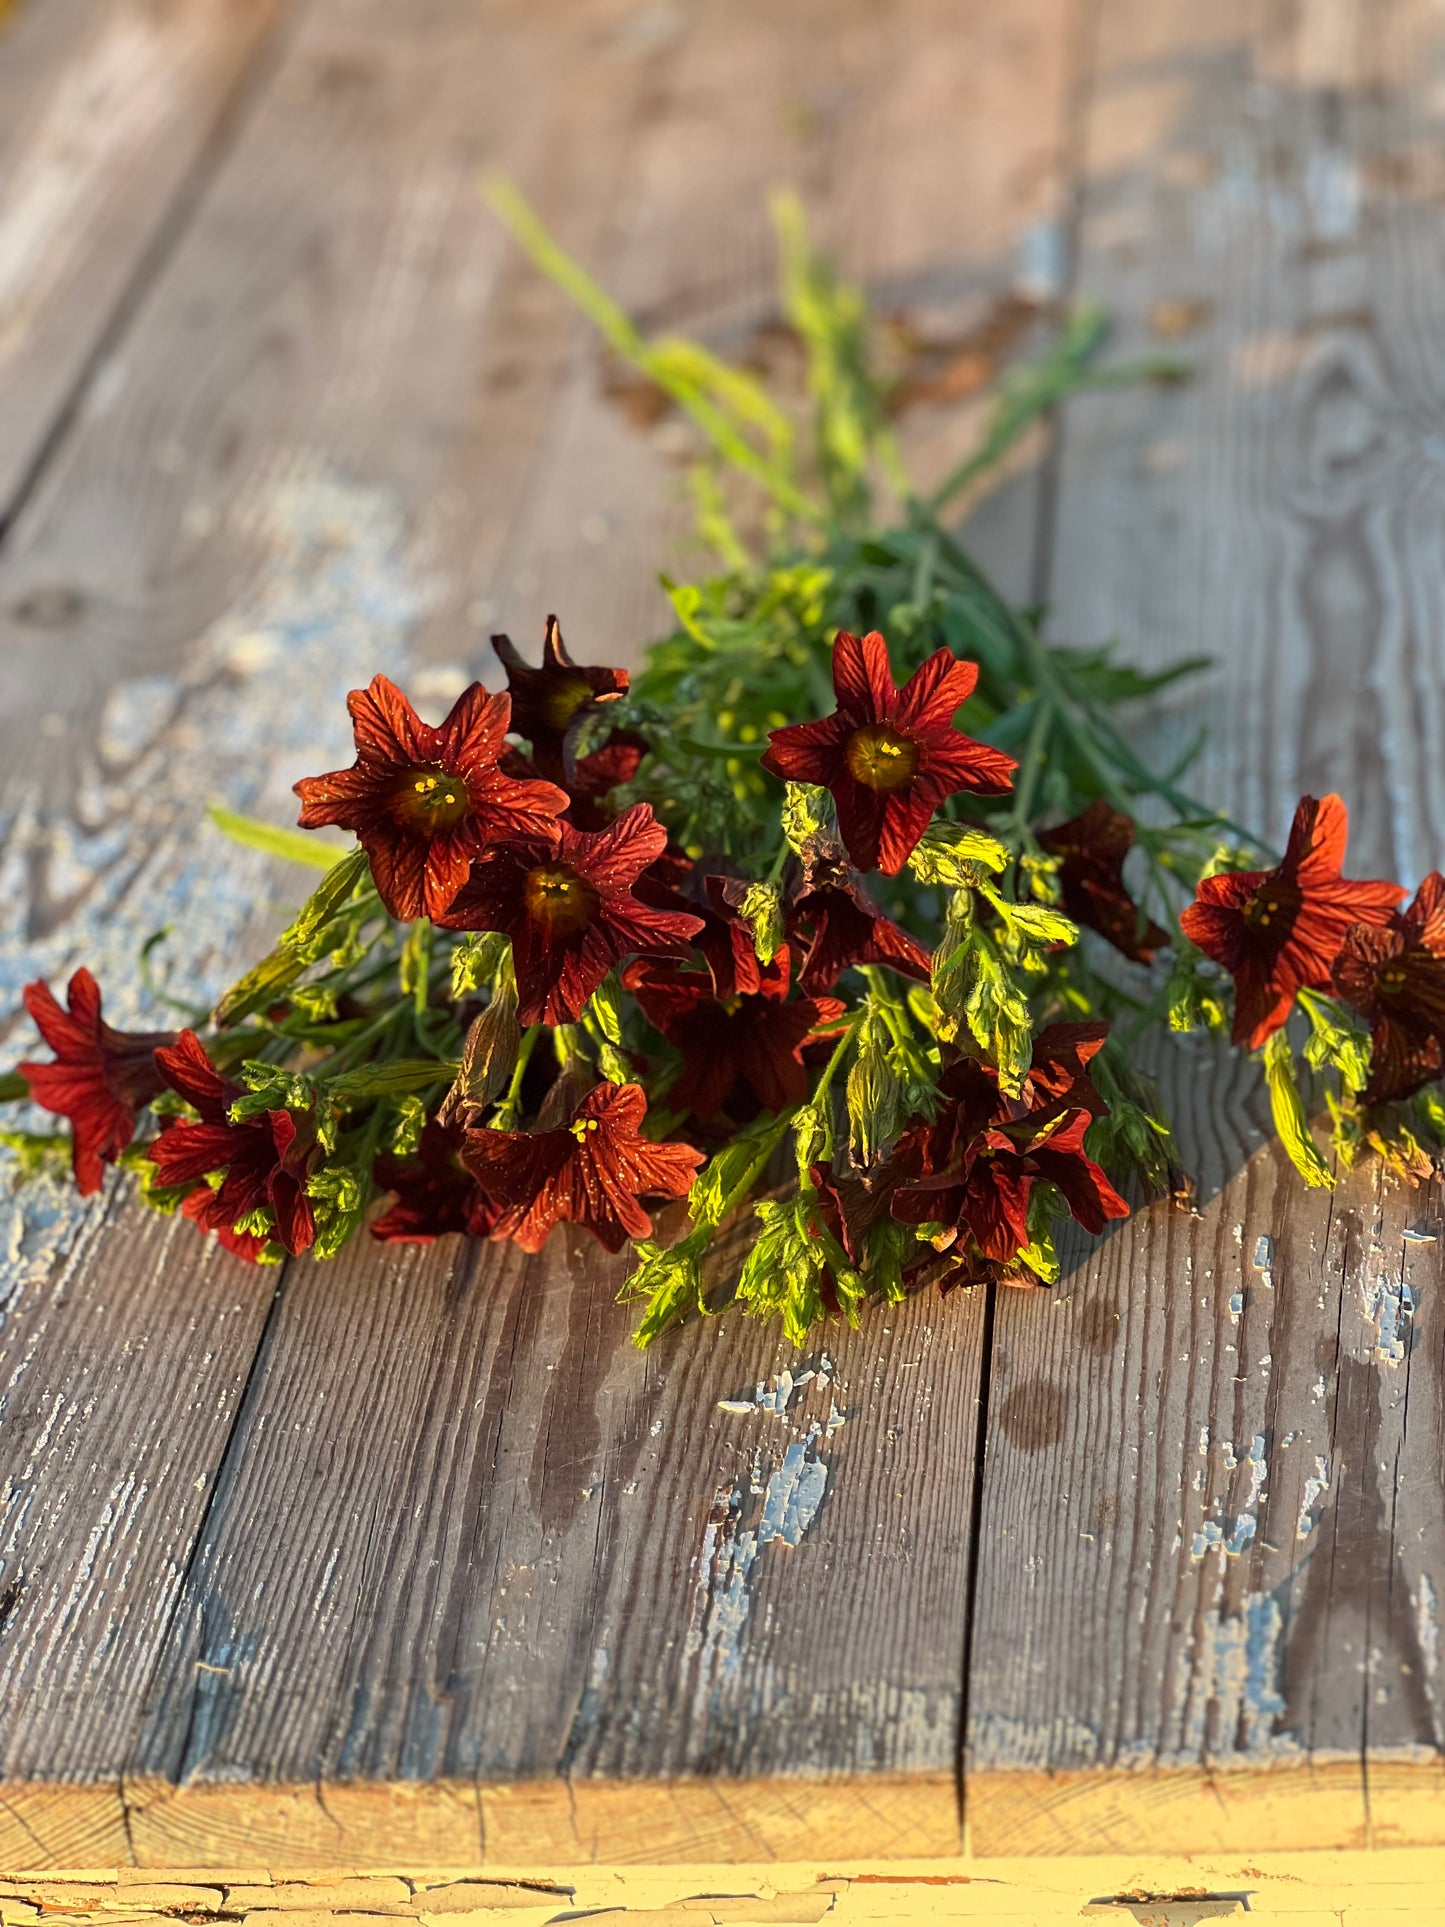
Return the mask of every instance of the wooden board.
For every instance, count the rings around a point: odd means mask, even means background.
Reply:
[[[616,1268],[570,1245],[535,1263],[453,1250],[289,1267],[261,1339],[272,1279],[248,1274],[249,1316],[212,1328],[193,1245],[46,1191],[7,1204],[25,1264],[9,1280],[22,1310],[82,1253],[106,1323],[74,1328],[64,1301],[6,1359],[59,1391],[129,1331],[163,1330],[127,1384],[126,1407],[168,1418],[138,1435],[109,1415],[30,1465],[41,1409],[18,1412],[15,1556],[33,1561],[4,1657],[20,1678],[59,1625],[89,1708],[82,1721],[12,1698],[0,1719],[0,1864],[186,1860],[330,1864],[541,1849],[583,1857],[725,1858],[809,1847],[945,1852],[957,1843],[956,1750],[982,1306],[921,1304],[832,1347],[837,1366],[780,1416],[716,1410],[779,1368],[773,1341],[746,1325],[705,1326],[644,1361],[628,1346]],[[569,240],[637,302],[672,282],[671,255],[717,271],[736,193],[788,172],[800,81],[809,184],[850,268],[947,306],[1009,286],[1013,227],[1038,218],[1054,192],[1069,5],[1046,0],[966,34],[945,7],[749,10],[754,85],[743,109],[717,72],[738,18],[720,7],[674,22],[622,4],[536,10],[330,0],[308,11],[55,445],[0,563],[0,720],[9,875],[1,954],[6,990],[86,956],[120,988],[148,931],[180,917],[209,937],[199,972],[171,989],[204,998],[273,919],[281,881],[193,827],[208,796],[282,818],[292,777],[337,759],[342,689],[420,658],[422,692],[439,704],[498,615],[520,635],[555,594],[587,654],[629,653],[662,619],[652,573],[680,516],[665,494],[665,454],[603,399],[587,333],[506,246],[475,190],[485,163],[514,169]],[[76,1611],[111,1493],[162,1438],[173,1457],[165,1479],[136,1489],[125,1620]],[[754,207],[737,262],[702,297],[703,320],[772,313],[765,216]],[[1026,555],[1034,505],[1023,487],[993,522],[1002,561]],[[201,1426],[169,1408],[179,1381],[220,1402]],[[603,503],[628,540],[590,542],[580,520]],[[923,128],[910,109],[919,87],[954,115]],[[658,198],[660,239],[620,217]],[[943,185],[976,175],[989,186],[966,208]],[[694,218],[688,179],[708,181],[712,224]],[[1053,107],[1008,110],[1044,78]],[[56,1520],[33,1554],[24,1522]]]
[[[1445,1235],[1439,1187],[1416,1193],[1362,1170],[1330,1197],[1304,1193],[1281,1155],[1258,1148],[1268,1123],[1255,1074],[1226,1051],[1172,1051],[1164,1079],[1205,1184],[1194,1222],[1155,1206],[1077,1265],[1055,1300],[1003,1298],[996,1324],[972,1657],[966,1813],[975,1850],[1002,1853],[1439,1841],[1445,1724],[1438,1613],[1445,1547],[1441,1246],[1402,1234]],[[1088,98],[1079,286],[1111,304],[1126,348],[1174,340],[1196,371],[1183,389],[1080,402],[1067,411],[1047,577],[1058,630],[1087,641],[1118,634],[1138,661],[1214,654],[1204,709],[1214,730],[1194,788],[1282,839],[1298,793],[1339,788],[1356,811],[1351,873],[1418,876],[1441,856],[1439,526],[1443,492],[1429,437],[1435,386],[1425,294],[1442,272],[1439,185],[1424,159],[1439,139],[1440,42],[1432,9],[1412,4],[1306,6],[1264,20],[1256,7],[1113,2],[1101,10]]]
[[[161,7],[134,0],[49,0],[0,11],[0,531],[9,522],[84,381],[184,220],[186,202],[203,187],[232,117],[288,8],[288,0],[245,0],[219,7],[211,0],[184,0]]]

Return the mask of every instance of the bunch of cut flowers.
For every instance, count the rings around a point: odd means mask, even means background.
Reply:
[[[702,583],[668,586],[677,630],[647,651],[641,674],[575,661],[549,616],[539,664],[495,636],[505,690],[472,684],[434,725],[382,674],[349,698],[355,761],[298,783],[298,831],[212,812],[235,839],[326,871],[279,941],[192,1028],[141,1034],[112,1029],[89,970],[71,976],[64,1006],[38,981],[25,1001],[50,1055],[21,1062],[0,1091],[65,1119],[69,1133],[4,1133],[27,1170],[63,1148],[86,1195],[118,1164],[154,1210],[183,1215],[245,1261],[333,1256],[358,1232],[384,1243],[467,1236],[538,1250],[564,1224],[632,1257],[624,1291],[640,1304],[639,1343],[690,1313],[736,1303],[802,1345],[814,1324],[928,1287],[1052,1284],[1065,1222],[1097,1235],[1130,1210],[1124,1194],[1190,1196],[1156,1087],[1139,1064],[1155,1033],[1214,1027],[1261,1057],[1280,1138],[1307,1183],[1323,1185],[1369,1149],[1414,1178],[1430,1172],[1445,1140],[1445,880],[1433,873],[1404,912],[1400,885],[1345,879],[1345,805],[1303,798],[1281,858],[1143,761],[1120,712],[1201,666],[1146,677],[1095,650],[1046,643],[1035,614],[1007,605],[949,531],[949,511],[1063,395],[1092,386],[1174,376],[1168,366],[1099,367],[1100,318],[1070,318],[1044,357],[1004,376],[982,445],[927,496],[910,487],[892,431],[900,375],[881,365],[862,301],[809,250],[795,206],[779,204],[783,306],[801,366],[804,422],[761,379],[685,340],[650,343],[553,243],[511,188],[493,196],[527,249],[597,320],[613,353],[693,425],[699,530],[722,566]],[[356,839],[343,854],[307,834],[331,826]],[[1324,1106],[1332,1159],[1310,1124]]]

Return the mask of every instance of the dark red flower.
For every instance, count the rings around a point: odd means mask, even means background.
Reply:
[[[1123,866],[1135,839],[1135,821],[1099,797],[1073,819],[1037,834],[1038,845],[1047,853],[1061,859],[1059,875],[1064,910],[1074,921],[1098,932],[1128,959],[1145,964],[1151,962],[1157,950],[1169,941],[1167,932],[1151,920],[1144,919],[1123,883]]]
[[[245,1233],[233,1236],[236,1225],[260,1207],[269,1207],[274,1217],[274,1239],[293,1255],[308,1249],[315,1240],[315,1220],[306,1185],[316,1148],[313,1130],[300,1127],[290,1111],[278,1110],[238,1122],[230,1119],[230,1105],[243,1093],[221,1077],[193,1031],[183,1029],[173,1047],[157,1049],[156,1060],[166,1083],[198,1112],[198,1120],[172,1119],[147,1149],[161,1187],[195,1185],[181,1209],[204,1229],[216,1230],[228,1247],[254,1257],[266,1241]],[[226,1174],[217,1189],[203,1181],[218,1173]]]
[[[596,830],[614,819],[618,812],[608,801],[613,790],[633,779],[649,747],[645,739],[633,731],[613,730],[599,747],[578,760],[563,784],[571,801],[564,818],[578,829]],[[538,767],[525,752],[509,744],[498,764],[504,774],[520,779],[537,779]]]
[[[1029,1071],[1024,1082],[1023,1099],[1041,1117],[1047,1104],[1058,1110],[1085,1109],[1092,1119],[1106,1115],[1108,1106],[1094,1083],[1088,1067],[1101,1050],[1108,1036],[1108,1025],[1100,1021],[1079,1022],[1057,1022],[1047,1026],[1034,1040]]]
[[[566,793],[548,781],[517,781],[499,768],[510,717],[510,698],[488,694],[478,682],[462,693],[439,728],[422,723],[404,695],[385,677],[378,674],[366,690],[348,695],[358,759],[351,768],[300,781],[294,786],[303,806],[299,821],[303,829],[335,825],[354,832],[369,857],[377,890],[390,914],[402,921],[442,915],[465,883],[471,861],[497,839],[519,836],[552,838],[554,821],[568,805]]]
[[[1035,1066],[1017,1100],[1003,1093],[991,1068],[973,1059],[959,1059],[944,1072],[939,1084],[948,1103],[934,1123],[917,1125],[900,1140],[894,1155],[899,1177],[890,1208],[899,1222],[954,1226],[970,1240],[959,1256],[970,1263],[972,1250],[993,1264],[1010,1265],[1030,1240],[1027,1215],[1034,1184],[1045,1180],[1056,1187],[1075,1220],[1096,1235],[1109,1219],[1127,1217],[1129,1208],[1084,1149],[1084,1134],[1103,1107],[1087,1078],[1087,1061],[1103,1043],[1103,1025],[1068,1025],[1044,1030],[1035,1043]]]
[[[690,941],[707,966],[715,995],[721,999],[760,993],[763,977],[753,930],[737,911],[748,886],[747,880],[735,875],[731,868],[710,868],[700,861],[686,880],[690,895],[683,901],[700,916],[703,925]],[[660,897],[667,887],[650,880],[649,898]]]
[[[530,1132],[480,1129],[467,1132],[462,1157],[467,1167],[502,1207],[491,1235],[536,1253],[558,1222],[576,1222],[590,1231],[611,1252],[629,1240],[648,1237],[653,1226],[639,1199],[672,1199],[686,1195],[703,1154],[685,1143],[654,1143],[639,1134],[648,1106],[641,1086],[603,1084],[588,1091],[561,1127]]]
[[[589,834],[558,823],[556,843],[524,838],[494,848],[473,868],[470,880],[441,921],[450,929],[501,931],[511,937],[518,990],[518,1019],[521,1024],[574,1022],[609,970],[630,952],[681,951],[702,921],[684,911],[655,908],[635,894],[631,887],[666,848],[666,832],[647,804],[637,804],[601,831]]]
[[[72,1162],[78,1192],[88,1196],[100,1190],[105,1163],[114,1163],[132,1142],[137,1112],[165,1087],[155,1060],[155,1051],[174,1042],[175,1032],[144,1034],[117,1031],[103,1021],[101,992],[90,971],[82,966],[73,973],[67,989],[68,1015],[43,981],[32,982],[23,990],[26,1006],[56,1061],[22,1063],[17,1067],[37,1105],[71,1120]]]
[[[425,1126],[415,1156],[403,1159],[383,1154],[375,1160],[374,1173],[379,1187],[395,1194],[394,1204],[370,1226],[371,1236],[383,1242],[434,1243],[437,1237],[455,1232],[480,1238],[491,1234],[502,1208],[486,1194],[461,1160],[464,1132],[431,1121]]]
[[[626,969],[622,981],[649,1020],[682,1055],[685,1067],[669,1093],[669,1104],[693,1114],[704,1125],[712,1124],[741,1088],[766,1110],[777,1111],[806,1099],[808,1083],[802,1045],[816,1026],[840,1016],[844,1006],[835,999],[789,998],[789,952],[785,945],[767,967],[758,966],[758,991],[718,995],[711,975],[672,960],[640,959]]]
[[[834,643],[832,668],[838,708],[830,718],[774,730],[761,766],[779,778],[827,786],[834,796],[841,835],[857,868],[898,873],[942,801],[960,789],[993,796],[1009,790],[1016,759],[965,736],[953,726],[953,716],[975,687],[978,670],[943,648],[931,655],[900,690],[894,684],[884,637],[875,631],[862,639],[841,630]]]
[[[511,701],[511,730],[529,743],[532,761],[543,775],[570,787],[576,737],[582,725],[600,704],[618,700],[627,693],[630,678],[627,670],[576,664],[567,652],[556,615],[547,616],[541,667],[535,668],[526,663],[507,635],[493,635],[492,647],[505,668]]]
[[[1412,903],[1383,927],[1360,923],[1347,931],[1333,970],[1334,985],[1341,998],[1371,1023],[1371,1073],[1363,1095],[1368,1105],[1405,1098],[1445,1074],[1445,877],[1434,871],[1424,879]]]
[[[807,996],[831,990],[844,969],[862,965],[885,964],[904,976],[927,983],[932,959],[926,946],[877,908],[867,893],[841,844],[831,837],[817,836],[807,839],[785,903],[789,936],[807,938],[797,983]]]
[[[580,829],[600,829],[618,813],[608,800],[614,790],[633,779],[649,747],[644,738],[632,731],[614,730],[595,750],[577,760],[566,787],[572,800],[567,819]]]
[[[1270,871],[1220,874],[1200,881],[1195,902],[1180,915],[1180,927],[1187,938],[1233,976],[1235,987],[1234,1041],[1255,1049],[1286,1022],[1299,988],[1331,989],[1333,964],[1347,930],[1354,924],[1385,925],[1404,892],[1402,886],[1386,881],[1350,881],[1341,876],[1347,836],[1347,810],[1337,794],[1319,800],[1305,796],[1296,811],[1283,863]]]

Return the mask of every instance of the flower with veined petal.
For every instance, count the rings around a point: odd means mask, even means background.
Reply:
[[[267,1240],[234,1228],[259,1208],[268,1206],[273,1215],[275,1240],[294,1256],[315,1243],[315,1217],[305,1186],[316,1151],[314,1132],[285,1109],[238,1121],[231,1119],[230,1106],[243,1092],[221,1077],[193,1030],[182,1030],[174,1046],[157,1050],[155,1058],[167,1085],[197,1110],[198,1119],[171,1119],[147,1150],[159,1187],[194,1186],[180,1208],[203,1229],[216,1230],[222,1243],[242,1257],[255,1258]],[[224,1172],[223,1181],[214,1189],[204,1180]]]
[[[155,1050],[175,1043],[175,1032],[145,1034],[120,1032],[103,1021],[101,992],[90,970],[80,967],[72,974],[67,991],[68,1012],[62,1009],[44,981],[25,986],[25,1005],[55,1057],[54,1062],[23,1062],[17,1067],[37,1105],[71,1120],[72,1162],[78,1192],[88,1196],[100,1190],[104,1164],[115,1162],[133,1140],[137,1112],[166,1086],[155,1059]]]
[[[603,1084],[589,1090],[560,1127],[532,1132],[478,1129],[467,1132],[462,1157],[465,1166],[502,1206],[491,1236],[512,1241],[528,1252],[539,1251],[558,1222],[581,1224],[611,1252],[629,1240],[649,1237],[653,1225],[639,1199],[672,1199],[686,1195],[703,1154],[687,1144],[654,1142],[640,1135],[648,1104],[641,1086]]]
[[[358,756],[352,767],[299,781],[294,787],[303,804],[299,822],[303,829],[334,825],[354,832],[368,856],[377,891],[390,914],[403,921],[443,915],[466,881],[471,863],[498,839],[522,836],[553,838],[555,820],[569,806],[566,792],[547,780],[518,781],[498,768],[510,719],[510,698],[488,694],[479,682],[464,691],[439,727],[422,722],[404,695],[382,674],[368,686],[347,696]]]
[[[518,1021],[524,1025],[573,1023],[608,971],[629,953],[685,953],[688,939],[701,928],[701,919],[681,910],[654,908],[631,888],[666,848],[666,832],[647,804],[637,804],[598,832],[583,832],[559,822],[556,844],[523,838],[497,846],[473,867],[470,880],[441,921],[451,929],[500,931],[511,937],[518,994]]]
[[[1383,926],[1357,924],[1347,932],[1333,969],[1334,988],[1341,998],[1371,1023],[1371,1070],[1363,1095],[1366,1104],[1394,1101],[1413,1094],[1445,1073],[1445,877],[1434,871],[1423,880],[1413,902]]]
[[[841,836],[857,869],[898,873],[941,803],[958,790],[994,796],[1008,791],[1017,763],[1011,756],[969,738],[953,726],[953,717],[976,685],[978,669],[943,647],[932,654],[901,689],[895,685],[883,636],[874,631],[862,639],[840,630],[833,647],[832,670],[838,708],[826,719],[774,729],[761,767],[782,779],[825,786],[833,793]]]
[[[529,743],[531,760],[541,774],[570,788],[574,769],[575,741],[582,724],[602,704],[619,700],[626,694],[630,679],[627,670],[576,663],[567,651],[556,615],[547,616],[541,667],[527,664],[507,635],[493,635],[490,643],[505,669],[512,704],[510,729]]]
[[[465,1139],[461,1129],[431,1121],[425,1126],[414,1156],[403,1159],[387,1154],[377,1158],[374,1169],[378,1186],[394,1194],[394,1203],[369,1226],[372,1237],[380,1241],[432,1244],[438,1236],[457,1233],[478,1237],[490,1235],[502,1208],[485,1192],[460,1159]]]
[[[684,1069],[668,1095],[672,1106],[690,1111],[703,1126],[711,1125],[739,1094],[774,1112],[803,1101],[809,1087],[802,1046],[817,1027],[842,1015],[844,1004],[832,998],[789,997],[790,954],[785,944],[767,967],[758,967],[758,991],[719,995],[712,974],[669,959],[640,959],[628,967],[622,981],[649,1020],[684,1057]]]
[[[1284,860],[1270,871],[1223,873],[1200,881],[1195,902],[1179,915],[1185,937],[1233,976],[1235,987],[1234,1041],[1256,1050],[1287,1020],[1299,988],[1330,990],[1334,963],[1347,932],[1354,924],[1386,925],[1405,890],[1389,881],[1351,881],[1341,875],[1347,836],[1347,809],[1337,794],[1320,800],[1305,796],[1296,810]]]
[[[1102,798],[1096,798],[1083,812],[1068,821],[1037,833],[1036,840],[1043,851],[1060,859],[1059,878],[1063,909],[1072,920],[1096,931],[1127,958],[1147,965],[1158,949],[1169,941],[1168,932],[1148,918],[1142,918],[1123,881],[1123,866],[1135,839],[1135,821]]]

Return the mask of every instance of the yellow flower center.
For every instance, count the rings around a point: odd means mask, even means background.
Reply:
[[[905,787],[917,774],[919,759],[916,743],[885,724],[869,724],[855,731],[849,739],[844,752],[848,771],[858,783],[872,790],[887,793]]]
[[[529,919],[543,927],[550,936],[563,937],[584,929],[594,920],[599,906],[598,894],[592,885],[568,866],[555,864],[535,867],[528,872],[523,882],[523,902]]]
[[[430,837],[456,829],[469,815],[470,801],[465,781],[436,766],[409,769],[398,781],[393,794],[393,814],[408,827]]]
[[[584,1141],[587,1134],[597,1132],[599,1128],[598,1120],[594,1118],[577,1118],[567,1127],[579,1144]]]
[[[1245,908],[1244,915],[1247,922],[1258,928],[1268,928],[1272,919],[1280,913],[1282,906],[1277,897],[1256,895]]]

